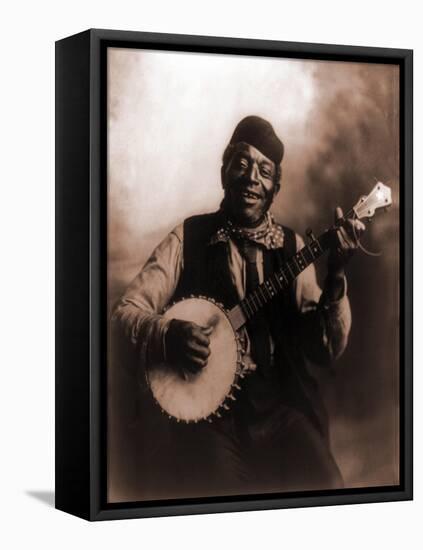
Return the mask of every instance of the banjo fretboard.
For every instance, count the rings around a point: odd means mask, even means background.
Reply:
[[[312,239],[312,241],[301,249],[283,265],[280,269],[276,271],[266,280],[240,302],[240,306],[248,320],[252,317],[265,305],[281,292],[289,287],[299,274],[315,261],[326,251],[329,246],[329,235],[327,231],[318,238]]]
[[[329,248],[330,242],[330,234],[327,230],[319,238],[314,238],[285,263],[280,269],[276,271],[253,291],[246,296],[243,300],[228,313],[234,328],[240,328],[245,322],[253,317],[261,308],[272,300],[279,294],[290,286],[300,273],[319,258]]]

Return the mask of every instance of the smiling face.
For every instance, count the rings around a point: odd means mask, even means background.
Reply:
[[[242,227],[253,227],[261,223],[265,214],[270,207],[274,197],[279,189],[279,185],[276,181],[276,167],[273,161],[267,157],[254,147],[245,143],[237,143],[229,159],[222,167],[222,183],[225,193],[225,207],[233,220]]]

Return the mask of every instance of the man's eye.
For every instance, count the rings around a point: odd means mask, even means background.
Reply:
[[[271,171],[266,168],[261,168],[260,173],[261,171],[262,176],[266,177],[267,178],[271,178],[272,176]]]
[[[240,159],[238,163],[241,168],[248,168],[248,162],[244,159]]]

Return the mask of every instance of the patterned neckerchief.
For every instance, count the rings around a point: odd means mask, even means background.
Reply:
[[[282,226],[276,223],[271,213],[267,211],[264,221],[260,226],[251,229],[247,228],[240,228],[223,215],[223,224],[211,238],[210,244],[215,244],[219,242],[226,242],[230,239],[237,240],[247,240],[263,246],[267,249],[275,249],[282,248],[284,244],[284,234]]]

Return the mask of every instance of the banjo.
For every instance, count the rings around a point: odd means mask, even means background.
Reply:
[[[166,363],[152,365],[146,369],[146,378],[154,399],[165,414],[174,419],[184,422],[212,421],[213,417],[220,417],[222,412],[229,409],[230,403],[236,399],[234,393],[241,389],[239,382],[246,374],[247,369],[243,361],[243,350],[238,330],[265,305],[290,286],[297,276],[324,253],[331,245],[334,230],[343,223],[344,219],[340,220],[330,229],[316,239],[310,230],[306,233],[311,241],[301,249],[280,268],[229,311],[220,304],[209,298],[202,296],[185,298],[175,303],[165,311],[164,317],[168,319],[177,319],[194,322],[203,327],[211,327],[210,342],[210,354],[207,365],[197,373],[183,376],[173,366]],[[378,181],[368,196],[361,197],[357,203],[347,214],[346,218],[361,219],[371,219],[377,210],[392,205],[390,188]]]

